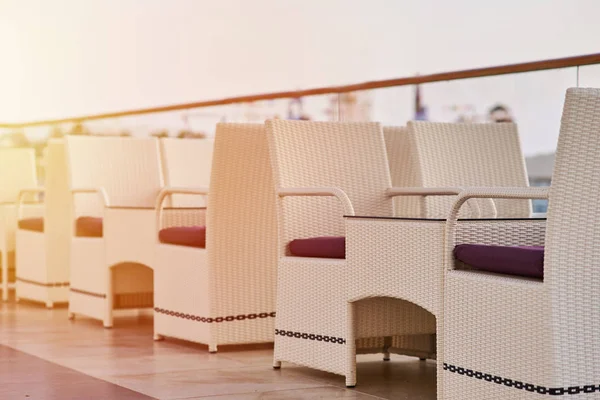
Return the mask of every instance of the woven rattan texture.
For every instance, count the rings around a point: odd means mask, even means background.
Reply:
[[[15,203],[20,190],[27,188],[32,188],[37,186],[37,178],[35,157],[35,153],[33,149],[14,149],[0,148],[0,252],[1,262],[5,267],[8,263],[8,254],[15,251],[15,235],[17,227],[17,219]],[[3,267],[2,272],[2,300],[8,300],[9,270]],[[38,197],[35,195],[24,198],[27,200],[33,200]],[[41,216],[38,211],[34,216]]]
[[[498,221],[482,220],[480,221],[469,221],[457,223],[456,232],[456,239],[457,243],[466,244],[483,244],[488,245],[511,246],[527,245],[530,246],[544,246],[545,238],[546,220],[528,220]]]
[[[591,384],[600,379],[600,348],[596,345],[600,334],[600,327],[596,322],[600,317],[598,297],[600,290],[600,228],[594,218],[600,186],[600,170],[598,166],[600,147],[600,89],[569,89],[566,96],[557,151],[556,161],[549,202],[547,247],[545,264],[546,268],[545,278],[553,312],[550,316],[550,327],[553,333],[553,365],[564,367],[556,371],[558,385]]]
[[[66,154],[64,141],[52,140],[47,147],[45,183],[46,190],[44,199],[45,207],[45,226],[48,230],[45,238],[47,255],[48,282],[68,282],[70,274],[69,269],[70,239],[73,230],[72,215],[72,197],[69,192]]]
[[[393,201],[384,193],[391,183],[383,131],[377,123],[336,123],[287,121],[273,120],[266,123],[276,187],[280,189],[329,187],[343,190],[348,196],[357,215],[393,216]],[[340,260],[282,257],[279,264],[277,319],[276,324],[277,330],[299,334],[300,337],[277,335],[275,339],[275,361],[287,361],[352,377],[348,369],[353,367],[347,363],[348,346],[344,340],[348,334],[347,301],[347,280],[349,276],[345,260]],[[327,235],[345,235],[343,216],[344,212],[337,199],[324,197],[286,197],[279,202],[279,245],[282,256],[286,254],[286,246],[291,239]],[[363,302],[370,309],[377,309],[374,305],[388,301],[382,299]],[[323,340],[311,340],[310,336],[336,338],[334,342]],[[362,348],[373,346],[373,340],[358,345]],[[303,339],[303,333],[308,335],[309,339]]]
[[[5,203],[15,203],[20,190],[27,188],[33,188],[37,186],[37,178],[35,158],[35,153],[33,149],[9,148],[0,148],[0,204]]]
[[[218,124],[214,143],[207,210],[165,210],[165,226],[198,224],[205,215],[207,231],[206,249],[200,249],[169,245],[159,245],[156,275],[156,306],[159,312],[155,313],[155,333],[208,344],[211,351],[217,351],[217,345],[268,342],[273,341],[277,259],[277,238],[275,198],[264,126],[256,124]],[[190,180],[186,184],[192,187],[207,184]],[[172,271],[175,266],[180,273],[174,275]],[[205,171],[197,176],[205,176]]]
[[[42,284],[61,282],[69,282],[70,277],[69,260],[69,245],[72,228],[71,211],[71,197],[68,188],[66,158],[64,140],[51,140],[48,144],[44,160],[45,176],[44,209],[44,233],[38,233],[18,231],[16,247],[18,256],[16,260],[19,280],[16,286],[16,294],[17,298],[39,301],[51,306],[55,302],[66,302],[68,298],[68,287],[58,289],[51,287],[44,287],[26,282],[30,281]]]
[[[207,214],[207,241],[211,302],[211,315],[217,317],[275,311],[275,300],[277,272],[277,243],[276,200],[264,125],[259,124],[218,124],[216,137]],[[219,324],[214,328],[219,342],[230,343],[247,343],[265,341],[272,341],[274,329],[273,317]]]
[[[70,136],[66,138],[68,149],[68,157],[70,169],[70,188],[104,188],[113,207],[154,207],[158,192],[163,184],[158,139],[151,138],[91,137],[76,137]],[[75,206],[78,215],[83,215],[88,211],[93,214],[97,214],[98,205],[92,206],[88,203],[97,204],[98,195],[92,194],[79,194]],[[85,206],[84,212],[79,210]]]
[[[418,164],[419,186],[426,187],[454,187],[500,186],[523,187],[528,186],[528,180],[516,125],[511,123],[483,124],[468,124],[421,122],[408,122],[409,139]],[[528,217],[531,212],[530,200],[497,200],[495,203],[498,217]],[[430,197],[424,200],[424,215],[431,218],[435,217],[446,218],[453,202],[452,197]],[[487,209],[487,200],[476,200],[481,209]],[[470,217],[464,209],[463,217]]]
[[[418,171],[417,158],[411,148],[411,143],[407,128],[403,127],[383,127],[392,185],[394,187],[417,187],[420,185]],[[394,198],[394,207],[396,216],[409,217],[422,217],[423,215],[421,202],[423,201],[417,196],[401,196]]]
[[[383,194],[390,185],[390,177],[383,134],[380,125],[376,123],[339,123],[272,120],[266,122],[270,144],[275,183],[277,188],[311,187],[336,187],[342,189],[349,197],[357,215],[393,215],[392,201]],[[343,218],[343,211],[337,199],[326,197],[287,197],[280,200],[282,236],[279,243],[281,252],[285,255],[287,243],[291,240],[306,237],[335,235],[344,235]]]
[[[181,187],[185,188],[204,187],[208,187],[210,182],[210,174],[212,162],[212,157],[214,141],[210,139],[186,139],[166,138],[160,140],[162,164],[164,173],[165,185],[171,187]],[[206,196],[180,195],[175,194],[171,196],[170,205],[174,207],[193,207],[206,206]]]
[[[161,229],[172,227],[189,226],[206,226],[206,209],[202,208],[171,208],[162,210],[163,216]]]
[[[449,370],[444,371],[444,399],[482,398],[489,399],[527,399],[537,397],[550,387],[557,394],[567,395],[571,387],[569,398],[597,399],[600,373],[600,353],[596,340],[600,336],[598,298],[600,287],[600,267],[597,256],[600,231],[593,217],[600,180],[597,162],[600,145],[600,89],[568,89],[565,101],[553,180],[549,193],[549,205],[545,244],[544,281],[455,270],[448,271],[445,286],[444,362],[453,366],[535,386],[535,393],[511,384],[498,384]],[[538,233],[521,233],[521,244],[541,244]],[[516,245],[517,240],[504,240],[497,235],[492,241]],[[449,249],[466,239],[458,232],[455,243],[449,243]],[[519,192],[507,190],[505,196],[516,196]],[[477,242],[487,242],[482,236]]]
[[[125,266],[112,267],[125,262],[139,263],[152,267],[154,263],[154,252],[149,250],[155,243],[155,218],[153,210],[157,196],[163,183],[158,139],[152,138],[145,139],[113,137],[78,137],[68,136],[66,140],[69,186],[73,189],[104,189],[110,208],[105,209],[98,194],[77,194],[74,199],[74,216],[100,216],[104,218],[103,238],[87,238],[73,237],[71,243],[71,287],[79,291],[70,293],[69,311],[103,320],[105,327],[113,326],[113,293],[152,292],[152,271],[144,267],[132,268]],[[86,295],[85,291],[106,296],[102,297]]]
[[[544,320],[545,308],[543,300],[543,283],[521,279],[514,279],[463,271],[453,271],[447,275],[445,293],[447,301],[452,301],[452,308],[446,307],[444,318],[444,362],[470,369],[521,381],[543,385],[550,384],[549,367],[551,363],[550,353],[551,343]],[[485,399],[528,398],[526,393],[508,387],[498,388],[493,383],[481,382],[476,379],[452,374],[444,371],[443,383],[444,399],[453,399],[477,398]]]

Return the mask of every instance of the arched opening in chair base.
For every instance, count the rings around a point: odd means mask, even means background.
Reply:
[[[354,315],[354,332],[356,340],[356,354],[383,354],[383,360],[390,360],[390,353],[408,356],[417,357],[422,360],[436,358],[436,316],[428,310],[412,302],[399,298],[388,296],[370,296],[352,300]]]
[[[154,273],[152,268],[146,265],[135,262],[124,262],[111,266],[113,305],[113,310],[132,309],[153,308],[154,302]]]

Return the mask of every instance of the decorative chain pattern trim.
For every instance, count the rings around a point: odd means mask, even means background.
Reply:
[[[299,332],[289,331],[277,329],[275,331],[275,335],[290,337],[301,339],[321,341],[332,343],[345,344],[346,340],[343,338],[339,338],[331,336],[311,334]]]
[[[445,363],[444,362],[443,369],[452,373],[463,375],[477,379],[506,386],[507,387],[533,392],[544,395],[571,395],[583,393],[591,393],[600,392],[600,385],[590,385],[552,388],[536,385],[502,377],[471,370]]]
[[[16,280],[25,283],[39,286],[48,287],[67,287],[69,286],[69,282],[50,282],[48,283],[31,280],[18,277],[16,277]]]
[[[78,289],[74,288],[70,288],[70,291],[76,293],[94,297],[102,298],[106,298],[106,294],[95,293]]]
[[[272,317],[275,317],[275,312],[266,313],[266,312],[232,316],[220,317],[204,317],[193,315],[155,307],[154,310],[155,312],[178,318],[186,319],[204,323],[217,323],[238,321],[260,319]]]

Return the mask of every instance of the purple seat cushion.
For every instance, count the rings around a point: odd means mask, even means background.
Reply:
[[[44,232],[44,219],[42,218],[27,218],[18,221],[18,227],[19,229],[32,231],[39,232]]]
[[[500,246],[469,244],[463,244],[455,247],[454,252],[455,258],[471,266],[476,269],[490,272],[543,279],[544,255],[544,246]]]
[[[301,257],[311,257],[326,258],[345,259],[345,237],[314,237],[316,238],[296,239],[291,241],[288,246],[291,255]]]
[[[188,226],[186,227],[171,227],[160,230],[159,235],[159,239],[161,243],[192,247],[201,248],[205,248],[206,242],[206,226]]]
[[[76,220],[76,237],[103,237],[103,219],[96,217],[81,217]]]

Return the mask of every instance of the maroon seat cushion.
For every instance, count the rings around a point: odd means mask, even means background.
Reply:
[[[455,258],[471,266],[476,269],[490,272],[543,279],[544,255],[544,246],[498,246],[471,244],[463,244],[455,247],[454,252]]]
[[[18,221],[18,228],[24,230],[34,231],[39,232],[44,232],[44,219],[42,218],[27,218]]]
[[[200,248],[205,248],[206,242],[206,226],[189,226],[187,227],[171,227],[160,230],[159,235],[159,239],[161,243],[177,245]]]
[[[103,237],[103,219],[96,217],[81,217],[76,220],[76,237]]]
[[[314,237],[316,238],[296,239],[291,241],[288,246],[291,255],[301,257],[309,257],[328,258],[345,259],[345,237]]]

